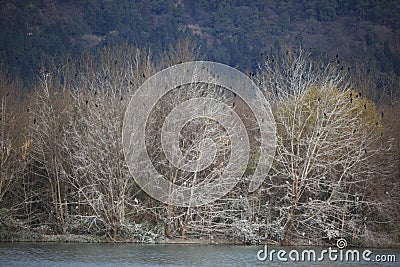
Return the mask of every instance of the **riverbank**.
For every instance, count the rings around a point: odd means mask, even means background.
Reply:
[[[186,244],[209,245],[237,245],[241,246],[254,245],[265,245],[263,244],[278,246],[283,246],[283,245],[271,240],[262,243],[252,244],[235,240],[220,238],[173,238],[159,237],[152,239],[143,240],[131,238],[132,239],[125,239],[111,240],[105,236],[73,234],[44,234],[29,232],[20,232],[16,233],[13,233],[6,238],[0,238],[0,242],[35,242],[52,243],[50,242],[59,243],[131,243],[154,244]],[[360,247],[377,248],[381,249],[392,248],[400,249],[400,243],[393,242],[386,237],[378,236],[377,237],[375,232],[373,237],[365,239]],[[332,244],[324,244],[312,242],[304,240],[295,240],[290,246],[296,247],[297,246],[318,246],[323,247],[328,246],[332,246]]]

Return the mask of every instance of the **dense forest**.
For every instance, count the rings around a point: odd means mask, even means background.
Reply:
[[[84,1],[64,0],[48,1],[44,0],[22,1],[1,0],[0,22],[0,52],[1,64],[11,75],[21,77],[27,82],[38,74],[38,67],[52,59],[60,60],[63,56],[79,56],[81,52],[101,46],[111,46],[125,42],[141,47],[149,47],[157,56],[166,47],[174,44],[180,39],[191,38],[207,60],[218,61],[235,67],[241,70],[255,70],[261,53],[269,52],[272,48],[283,49],[288,46],[312,48],[316,55],[325,54],[332,56],[338,52],[349,65],[361,59],[382,72],[400,74],[400,46],[399,39],[400,19],[398,15],[400,11],[400,4],[396,0],[360,1],[343,0],[327,1],[295,1],[291,0],[279,1],[164,1],[160,0],[142,1]]]
[[[337,238],[344,238],[354,246],[391,246],[400,243],[400,125],[398,119],[400,108],[400,3],[396,1],[302,1],[184,1],[149,1],[1,0],[0,33],[0,146],[0,240],[49,240],[160,242],[175,238],[214,242],[297,244],[334,244]],[[205,139],[214,140],[216,160],[203,171],[187,172],[173,168],[162,150],[160,127],[171,110],[190,97],[210,97],[228,106],[242,119],[249,135],[251,153],[243,178],[230,192],[210,205],[179,207],[157,201],[144,192],[129,173],[122,146],[123,119],[131,97],[148,78],[164,68],[194,60],[208,60],[224,63],[244,72],[257,85],[271,105],[277,132],[277,147],[271,169],[260,188],[253,192],[248,191],[250,178],[260,158],[260,129],[244,103],[227,89],[200,85],[189,87],[183,93],[174,91],[162,98],[153,109],[146,127],[146,148],[156,170],[175,184],[194,188],[196,179],[202,181],[209,177],[218,177],[230,160],[232,151],[224,129],[213,121],[193,120],[181,130],[182,151],[192,159],[199,157],[199,146]]]

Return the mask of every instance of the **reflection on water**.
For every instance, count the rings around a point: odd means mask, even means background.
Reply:
[[[154,245],[132,244],[78,244],[56,243],[0,243],[0,266],[241,266],[333,266],[359,266],[361,263],[337,262],[328,261],[324,262],[280,262],[275,259],[273,262],[267,261],[259,261],[257,258],[257,252],[264,247],[260,246],[207,245]],[[371,249],[374,254],[395,254],[397,262],[385,263],[363,262],[362,266],[399,266],[400,256],[400,250],[377,250]],[[278,247],[274,247],[275,250],[284,249]],[[294,248],[285,248],[288,252]]]

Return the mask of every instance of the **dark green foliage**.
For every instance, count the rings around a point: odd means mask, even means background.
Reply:
[[[366,56],[373,59],[382,71],[399,73],[396,56],[399,52],[395,36],[400,27],[400,2],[393,0],[378,0],[374,1],[360,0],[355,1],[349,0],[321,1],[317,0],[247,1],[219,1],[205,0],[193,1],[185,0],[179,1],[153,0],[89,1],[65,0],[47,1],[35,0],[29,1],[15,0],[13,1],[0,1],[0,49],[1,65],[13,75],[23,77],[27,83],[36,76],[38,67],[49,59],[66,55],[77,56],[83,51],[97,46],[118,44],[125,41],[139,46],[150,47],[156,55],[171,44],[188,37],[196,41],[208,60],[214,60],[235,66],[242,70],[256,67],[261,52],[266,51],[277,44],[286,46],[310,46],[321,52],[329,53],[338,51],[343,56]],[[380,31],[390,29],[383,40],[378,40]],[[346,39],[346,46],[341,38]],[[360,43],[360,36],[364,43]]]

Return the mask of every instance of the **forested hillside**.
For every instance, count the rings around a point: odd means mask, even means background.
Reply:
[[[82,51],[105,45],[115,45],[124,41],[140,47],[150,47],[155,55],[159,55],[162,50],[170,45],[175,45],[178,39],[191,38],[207,59],[225,63],[243,70],[254,70],[260,60],[260,54],[269,52],[271,48],[281,49],[301,46],[314,49],[315,53],[334,55],[338,53],[345,63],[354,64],[355,59],[368,62],[382,72],[400,74],[400,43],[399,39],[400,21],[400,3],[394,0],[360,1],[343,0],[325,1],[286,0],[282,1],[223,1],[207,0],[193,1],[177,0],[173,1],[153,0],[149,1],[131,0],[112,1],[40,0],[25,1],[21,0],[1,0],[0,22],[0,50],[1,66],[12,74],[21,77],[27,82],[37,74],[38,67],[52,59],[59,61],[62,56],[78,56]]]
[[[400,239],[400,46],[400,2],[383,0],[367,1],[335,0],[313,1],[297,0],[276,1],[156,0],[147,1],[77,0],[0,0],[0,240],[70,240],[103,241],[162,242],[170,239],[231,242],[251,244],[334,245],[338,238],[345,238],[350,245],[379,247],[399,245]],[[152,168],[173,184],[189,190],[191,198],[198,197],[193,188],[204,182],[218,180],[237,154],[229,131],[216,119],[203,116],[185,121],[181,128],[173,124],[180,153],[189,161],[202,160],[204,146],[210,144],[215,153],[205,168],[181,169],[168,159],[162,133],[166,121],[186,100],[204,98],[212,104],[201,109],[216,113],[222,102],[224,115],[237,113],[236,122],[243,121],[243,134],[248,136],[248,155],[242,155],[244,173],[231,190],[210,205],[174,206],[172,202],[158,200],[141,187],[137,175],[131,173],[132,164],[145,173],[140,161],[129,162],[124,156],[123,131],[128,107],[145,81],[161,70],[178,64],[198,60],[208,60],[227,64],[245,73],[244,79],[271,105],[271,120],[258,119],[246,100],[232,90],[216,83],[199,82],[197,74],[206,71],[209,79],[223,79],[206,68],[194,68],[190,82],[178,86],[158,99],[146,117],[135,111],[131,117],[146,118],[143,140],[128,140],[131,151],[144,144]],[[276,145],[274,158],[263,155],[263,126],[275,123],[273,135]],[[272,161],[268,174],[257,173],[257,164],[267,158]],[[263,181],[257,190],[249,191],[252,175]],[[148,102],[142,101],[136,108],[141,112]]]

